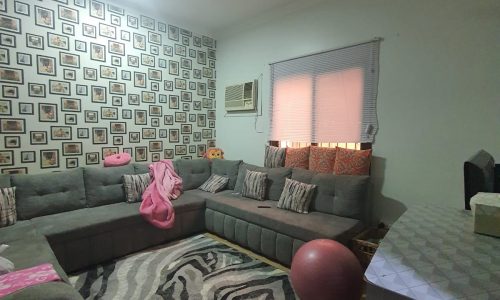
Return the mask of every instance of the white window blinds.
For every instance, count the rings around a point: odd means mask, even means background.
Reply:
[[[378,128],[376,109],[376,101],[378,84],[379,52],[380,40],[373,41],[357,45],[292,59],[271,64],[271,98],[270,113],[271,117],[270,140],[313,142],[372,143]]]

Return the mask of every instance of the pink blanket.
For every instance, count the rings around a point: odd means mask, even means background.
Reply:
[[[15,292],[21,289],[31,286],[43,283],[54,281],[59,281],[61,280],[59,276],[50,263],[46,263],[37,266],[12,272],[5,274],[0,276],[0,298]]]
[[[174,225],[175,217],[174,207],[170,201],[178,198],[182,191],[182,179],[176,174],[171,160],[163,160],[152,164],[149,167],[151,178],[151,183],[144,192],[142,196],[142,202],[140,208],[140,212],[143,217],[153,225],[164,230],[170,228]]]

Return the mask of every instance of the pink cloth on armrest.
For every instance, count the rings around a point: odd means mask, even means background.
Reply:
[[[178,198],[182,191],[182,179],[176,174],[171,160],[163,160],[152,164],[149,167],[151,178],[151,182],[142,195],[142,202],[140,208],[140,212],[143,217],[153,225],[162,229],[167,229],[173,227],[175,219],[175,212],[171,201]]]
[[[54,269],[52,264],[46,263],[37,266],[12,272],[0,276],[0,297],[6,296],[19,290],[27,287],[37,285],[43,283],[54,281],[61,281],[60,277]]]

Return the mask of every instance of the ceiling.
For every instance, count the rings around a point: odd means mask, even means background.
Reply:
[[[133,9],[161,20],[169,20],[165,22],[177,25],[189,30],[216,37],[233,29],[243,24],[247,25],[260,19],[271,12],[279,12],[291,6],[297,6],[298,2],[307,3],[315,2],[310,0],[305,1],[303,0],[139,0],[108,0],[119,5]]]

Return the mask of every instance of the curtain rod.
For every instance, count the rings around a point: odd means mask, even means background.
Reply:
[[[282,60],[269,63],[269,65],[273,65],[275,64],[289,61],[306,57],[314,55],[322,54],[328,52],[357,46],[377,41],[381,41],[384,39],[381,37],[376,37],[372,39],[371,40],[354,44],[344,46],[337,48],[321,51],[308,54],[295,57]]]

